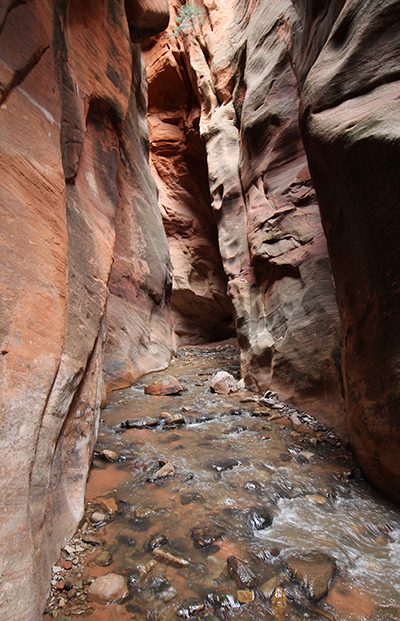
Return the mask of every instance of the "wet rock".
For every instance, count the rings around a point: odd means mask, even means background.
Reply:
[[[257,492],[261,490],[262,489],[262,485],[257,481],[247,481],[244,485],[244,487],[247,491],[252,492]]]
[[[122,576],[114,573],[110,573],[96,578],[90,586],[87,593],[87,602],[93,602],[105,605],[123,598],[127,596],[129,592],[127,586],[126,579]]]
[[[153,382],[145,387],[145,394],[160,396],[170,395],[177,394],[183,390],[183,388],[179,382],[173,376],[169,375],[159,379],[158,379]]]
[[[253,507],[247,515],[246,521],[251,528],[255,530],[262,530],[271,526],[273,520],[273,516],[271,512],[265,507]]]
[[[271,407],[275,405],[275,400],[271,398],[267,398],[263,397],[260,399],[259,400],[259,404],[265,406]]]
[[[214,544],[214,542],[223,537],[225,532],[220,529],[212,526],[197,526],[190,531],[190,534],[196,547],[203,549],[207,549]]]
[[[168,544],[169,542],[166,536],[162,534],[158,533],[155,533],[149,537],[144,543],[143,545],[144,549],[147,553],[151,553],[155,548],[163,546]]]
[[[181,492],[180,495],[180,499],[181,505],[185,505],[194,503],[195,504],[201,504],[205,502],[205,500],[203,496],[198,492]]]
[[[147,518],[157,513],[156,509],[150,506],[136,506],[134,510],[134,514],[137,519],[140,519]]]
[[[106,522],[108,518],[108,515],[104,513],[96,511],[90,517],[90,521],[95,524],[100,524]]]
[[[311,459],[315,456],[311,451],[303,450],[304,451],[300,451],[297,455],[297,460],[301,463],[310,463]]]
[[[173,477],[175,472],[175,467],[172,462],[166,462],[152,477],[153,482],[154,481],[164,479],[168,477]]]
[[[308,494],[310,495],[306,495],[305,498],[308,502],[320,505],[322,505],[326,504],[327,501],[326,498],[320,495],[316,494]]]
[[[277,621],[283,620],[287,607],[287,600],[285,591],[282,587],[277,587],[274,592],[271,602],[271,606],[273,614]]]
[[[273,577],[263,584],[259,589],[264,598],[270,600],[276,588],[284,581],[287,576],[281,573]]]
[[[253,587],[256,583],[256,577],[249,567],[248,563],[234,556],[229,556],[227,559],[227,566],[228,572],[230,576],[235,582],[239,587],[245,587],[249,588]]]
[[[147,563],[143,565],[139,565],[139,567],[138,568],[141,576],[145,576],[151,573],[153,570],[157,565],[157,562],[154,558]]]
[[[117,512],[118,510],[118,505],[115,499],[116,498],[110,497],[112,498],[103,498],[100,500],[100,504],[102,508],[108,512],[109,514],[113,514]]]
[[[185,420],[181,413],[175,413],[177,414],[170,415],[166,418],[164,419],[165,423],[165,426],[170,428],[173,427],[177,427],[185,424]]]
[[[255,593],[251,590],[238,590],[237,593],[237,600],[240,604],[244,604],[253,602],[255,598]]]
[[[294,553],[286,557],[286,563],[292,576],[309,594],[314,601],[318,601],[327,594],[330,582],[335,572],[336,566],[335,559],[324,553],[317,551]]]
[[[170,583],[164,575],[157,575],[152,578],[149,582],[149,586],[151,590],[154,595],[157,595],[164,591],[165,591],[170,588],[171,584]]]
[[[119,544],[125,547],[135,547],[136,545],[136,533],[128,528],[123,530],[117,535],[116,540],[117,540]]]
[[[224,459],[216,460],[211,463],[210,467],[218,472],[227,471],[225,470],[230,470],[237,466],[241,463],[238,459],[234,458],[226,458]]]
[[[194,600],[189,600],[182,605],[176,612],[177,616],[185,619],[189,619],[194,617],[203,611],[204,611],[205,606],[203,602]]]
[[[98,553],[95,559],[95,563],[99,566],[107,566],[111,563],[113,559],[112,555],[109,551],[105,550]]]
[[[150,416],[145,417],[141,417],[128,419],[121,425],[123,428],[134,429],[143,429],[156,427],[159,423],[158,419]]]
[[[153,551],[153,555],[160,561],[175,566],[179,567],[183,567],[187,566],[191,563],[188,559],[181,557],[166,550],[160,547],[156,547]]]
[[[225,371],[220,371],[211,379],[210,390],[215,393],[226,395],[230,393],[237,392],[238,389],[236,381],[232,375]]]
[[[100,546],[104,545],[105,541],[102,539],[94,535],[90,534],[86,534],[82,537],[82,541],[86,543],[90,544],[94,546]]]
[[[118,458],[118,454],[115,452],[111,450],[106,449],[102,451],[100,451],[102,452],[98,455],[107,461],[111,462],[115,462]]]

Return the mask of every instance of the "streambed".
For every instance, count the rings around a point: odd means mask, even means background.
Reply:
[[[345,451],[333,434],[304,413],[295,411],[275,399],[262,401],[245,390],[228,396],[210,393],[210,378],[220,369],[239,377],[239,354],[235,345],[181,348],[167,372],[146,377],[128,389],[112,393],[102,414],[95,456],[88,482],[86,512],[79,531],[64,551],[54,571],[51,596],[44,619],[78,617],[95,621],[126,620],[175,621],[180,618],[217,620],[286,620],[387,621],[400,619],[400,511],[377,494],[363,480],[350,454]],[[87,591],[93,579],[110,572],[124,576],[130,593],[121,601],[105,605],[88,600]],[[186,390],[175,396],[145,395],[144,388],[156,376],[173,374]],[[326,595],[309,585],[313,570],[320,584],[327,580]],[[171,469],[165,478],[157,475],[165,464]],[[304,563],[310,568],[308,577],[301,574]]]

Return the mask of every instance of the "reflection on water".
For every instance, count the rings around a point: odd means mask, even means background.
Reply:
[[[128,577],[130,592],[128,600],[107,606],[82,607],[81,618],[167,621],[180,618],[260,620],[275,619],[333,619],[338,621],[387,620],[400,618],[400,511],[372,491],[360,476],[350,456],[341,447],[339,442],[318,425],[299,432],[294,430],[288,412],[242,401],[250,392],[227,396],[212,395],[207,387],[213,372],[222,369],[238,374],[238,353],[232,345],[215,349],[195,348],[181,350],[169,371],[188,389],[178,396],[158,397],[143,394],[148,377],[129,389],[112,393],[102,416],[97,451],[112,450],[119,456],[115,464],[95,457],[87,488],[88,517],[96,510],[102,511],[101,499],[114,498],[119,510],[94,530],[106,541],[104,549],[112,555],[112,563],[103,567],[94,562],[98,549],[89,554],[84,579],[113,571]],[[334,576],[327,595],[317,602],[289,569],[288,558],[316,549],[335,559]],[[173,476],[157,480],[157,473],[164,464],[173,464]],[[164,412],[184,416],[172,426],[167,425]],[[226,560],[232,556],[239,560],[239,579]],[[140,428],[126,428],[122,423],[129,419],[138,419]]]

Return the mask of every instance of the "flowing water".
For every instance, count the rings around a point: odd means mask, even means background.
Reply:
[[[76,548],[63,553],[60,563],[76,564],[62,573],[74,597],[61,596],[61,607],[56,595],[50,600],[48,614],[63,620],[75,615],[92,621],[135,620],[171,621],[183,618],[218,620],[284,620],[389,621],[400,619],[400,510],[382,498],[363,481],[351,456],[334,436],[305,414],[299,412],[301,426],[288,407],[260,404],[246,391],[227,396],[210,393],[209,386],[212,375],[221,368],[239,376],[239,356],[235,345],[181,348],[169,370],[186,389],[178,396],[146,396],[144,388],[156,375],[142,379],[131,388],[112,393],[102,415],[95,457],[88,482],[86,520],[71,545]],[[291,570],[288,558],[302,559],[308,551],[319,551],[334,573],[325,597],[312,599],[309,585]],[[129,595],[125,600],[105,606],[86,602],[85,591],[94,577],[113,571],[128,579]],[[240,581],[234,571],[228,571],[229,557],[235,557],[251,578]],[[81,542],[82,532],[93,532],[106,542],[100,548]],[[94,527],[90,516],[107,508],[111,513]],[[114,464],[103,459],[102,450],[113,450],[119,457]],[[108,551],[108,565],[103,566],[95,561],[100,549]],[[164,463],[172,470],[169,477],[157,479],[157,473]],[[176,418],[170,424],[165,411]]]

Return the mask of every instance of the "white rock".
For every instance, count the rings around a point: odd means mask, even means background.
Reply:
[[[210,387],[212,392],[219,394],[228,394],[232,392],[237,392],[238,389],[236,381],[232,375],[225,371],[220,371],[212,378]]]
[[[105,605],[123,598],[128,595],[128,591],[126,579],[122,576],[114,573],[109,573],[95,579],[90,586],[87,593],[87,602],[93,602]]]

